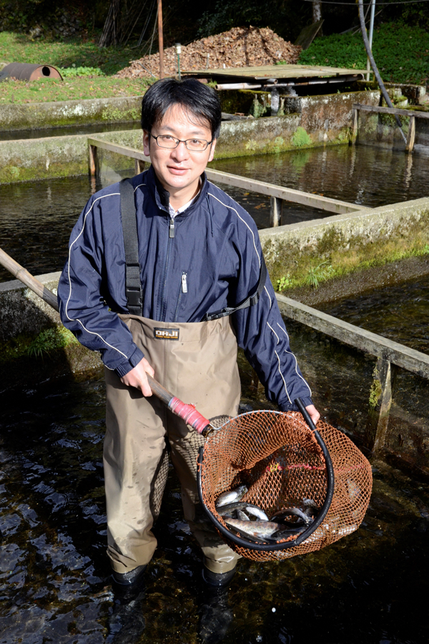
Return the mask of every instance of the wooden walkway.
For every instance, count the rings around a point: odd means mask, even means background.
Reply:
[[[386,114],[394,116],[402,116],[410,119],[409,127],[405,151],[412,152],[414,147],[416,131],[416,118],[425,119],[429,119],[429,112],[386,107],[365,105],[361,104],[353,104],[353,114],[352,118],[353,122],[352,131],[352,141],[355,142],[358,134],[358,115],[359,111],[373,113]]]
[[[216,170],[207,169],[206,173],[209,180],[218,183],[229,185],[269,196],[271,201],[270,210],[270,226],[275,227],[281,225],[282,201],[290,202],[326,211],[335,214],[358,212],[369,208],[319,195],[296,190]],[[143,151],[89,137],[88,141],[89,151],[89,167],[91,176],[95,177],[97,173],[97,149],[102,149],[135,159],[135,169],[136,175],[144,170],[144,163],[150,163],[150,158],[144,155]]]
[[[393,367],[398,367],[404,369],[425,379],[429,379],[429,356],[423,353],[348,323],[277,293],[276,297],[283,314],[287,317],[312,328],[343,343],[353,347],[362,352],[376,357],[377,361],[374,373],[373,390],[381,392],[374,410],[375,424],[368,433],[372,435],[372,444],[367,445],[375,454],[382,451],[386,444],[389,414],[393,398],[392,391]],[[368,400],[371,395],[368,390]]]

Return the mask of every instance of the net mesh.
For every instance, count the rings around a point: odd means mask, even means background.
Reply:
[[[212,433],[206,441],[200,466],[201,494],[204,505],[230,534],[231,529],[216,509],[216,500],[224,492],[244,485],[249,489],[241,500],[259,506],[270,517],[278,512],[310,502],[320,511],[327,497],[327,464],[321,446],[299,412],[254,411],[230,420],[225,426]],[[372,487],[372,474],[369,462],[351,440],[340,431],[320,420],[317,429],[326,446],[331,459],[334,472],[334,488],[332,500],[326,515],[319,526],[299,545],[290,544],[296,537],[290,536],[284,540],[285,548],[273,550],[264,549],[264,544],[255,547],[249,538],[249,548],[236,544],[222,531],[222,536],[232,548],[242,556],[256,561],[281,560],[320,549],[355,531],[363,520],[370,498]]]

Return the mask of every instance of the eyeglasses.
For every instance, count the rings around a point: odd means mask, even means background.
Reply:
[[[169,135],[161,135],[155,136],[151,134],[150,136],[155,139],[158,146],[162,148],[169,149],[173,149],[177,148],[180,142],[183,142],[188,150],[197,152],[206,150],[208,146],[213,142],[213,140],[209,141],[198,139],[193,139],[181,140],[176,138]]]

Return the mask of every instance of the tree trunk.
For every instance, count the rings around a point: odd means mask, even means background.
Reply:
[[[110,0],[109,10],[104,25],[102,34],[99,43],[99,47],[106,47],[112,45],[118,45],[120,41],[121,21],[121,10],[122,0]]]
[[[322,8],[321,4],[322,4],[320,0],[315,0],[312,2],[313,12],[312,10],[313,18],[313,23],[318,21],[322,19]]]

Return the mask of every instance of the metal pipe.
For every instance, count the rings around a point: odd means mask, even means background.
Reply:
[[[369,45],[372,52],[373,33],[374,27],[375,8],[376,0],[371,0],[371,12],[370,17],[369,40]],[[366,80],[369,81],[370,79],[370,62],[368,56],[367,59],[367,75]]]
[[[369,43],[366,31],[364,15],[363,8],[363,0],[358,0],[359,4],[359,15],[362,35],[367,53],[369,59],[375,76],[381,91],[385,99],[387,104],[390,108],[394,109],[394,107],[383,83],[369,45]],[[398,116],[394,116],[397,123],[403,138],[406,145],[407,143],[407,139],[402,129],[401,121]]]

